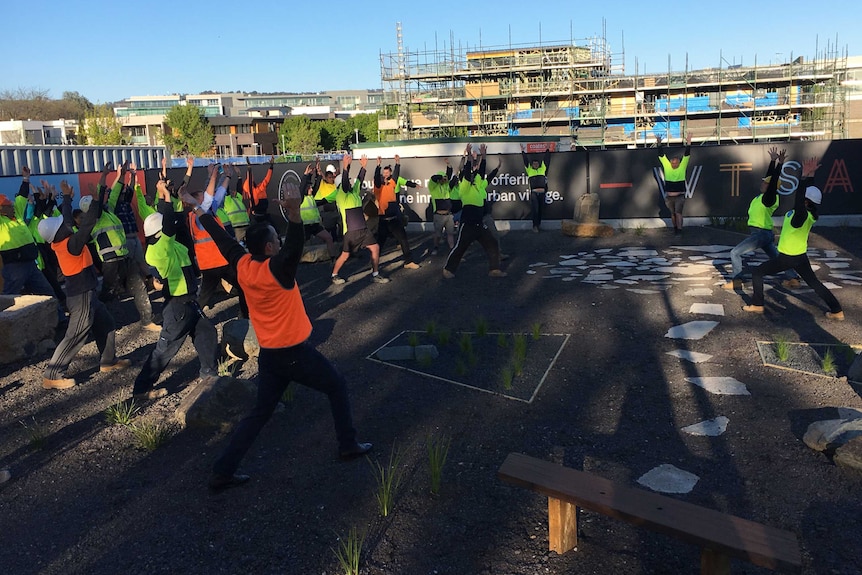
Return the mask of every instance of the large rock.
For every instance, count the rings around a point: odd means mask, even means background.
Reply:
[[[244,361],[258,356],[260,349],[258,340],[249,320],[241,319],[235,319],[225,323],[222,330],[222,344],[226,352],[230,357]]]
[[[852,419],[837,419],[814,422],[808,428],[803,438],[804,443],[809,447],[817,451],[824,451],[831,452],[852,439],[862,436],[862,418],[854,418]]]
[[[4,310],[15,305],[15,300],[14,296],[10,295],[0,295],[0,311]]]
[[[597,223],[580,223],[573,220],[563,220],[561,223],[562,234],[573,237],[609,237],[613,236],[614,232],[613,228],[607,224]]]
[[[300,261],[303,263],[313,263],[330,261],[332,257],[329,252],[326,244],[305,244]]]
[[[848,380],[859,383],[862,383],[862,353],[858,353],[855,358],[848,371]]]
[[[220,377],[198,382],[192,390],[184,399],[175,412],[175,416],[181,425],[188,427],[217,427],[226,429],[250,411],[256,400],[257,388],[251,381],[227,377]]]
[[[862,473],[862,437],[855,437],[842,446],[836,449],[833,461],[840,467],[857,471]]]
[[[14,304],[0,311],[0,363],[9,363],[25,359],[40,352],[40,343],[47,339],[53,339],[58,321],[57,302],[53,297],[33,295],[14,296]]]

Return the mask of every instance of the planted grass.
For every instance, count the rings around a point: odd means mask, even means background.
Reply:
[[[351,527],[346,537],[338,537],[338,547],[331,548],[335,556],[344,575],[359,575],[359,570],[362,548],[365,538],[365,532],[361,532],[355,527]]]
[[[782,334],[775,335],[774,350],[776,355],[779,360],[783,362],[787,361],[789,357],[789,342],[786,336]]]
[[[476,321],[476,332],[479,337],[485,337],[488,332],[488,322],[485,318],[480,316]]]
[[[822,358],[821,365],[822,370],[826,373],[836,373],[836,364],[834,355],[831,348],[827,349]]]
[[[541,324],[540,322],[536,322],[532,324],[531,329],[531,333],[533,340],[538,340],[541,336]]]
[[[442,470],[447,458],[449,449],[451,444],[451,437],[443,434],[438,436],[429,436],[426,442],[430,476],[430,489],[432,494],[439,494],[442,478]]]
[[[170,438],[172,434],[170,429],[161,423],[146,421],[135,423],[129,426],[136,440],[138,447],[148,451],[153,451],[166,443]]]
[[[49,432],[48,427],[38,421],[33,416],[29,424],[22,421],[20,422],[27,432],[29,446],[35,449],[41,450],[46,446],[46,442]]]
[[[382,464],[378,461],[373,461],[369,460],[377,485],[376,494],[378,505],[378,509],[382,517],[386,517],[393,511],[394,500],[400,486],[404,471],[402,464],[402,456],[397,447],[393,445],[387,464]]]
[[[135,417],[139,413],[140,408],[133,399],[126,401],[122,401],[108,407],[105,411],[105,416],[106,422],[110,425],[122,425],[127,426],[131,425]]]

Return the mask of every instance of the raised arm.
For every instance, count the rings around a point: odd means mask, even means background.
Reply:
[[[303,250],[304,242],[304,230],[300,213],[301,197],[299,188],[294,184],[286,182],[282,185],[279,203],[287,214],[288,222],[284,243],[278,253],[270,258],[269,266],[271,271],[281,286],[287,289],[292,289],[295,285],[296,274]]]
[[[766,206],[773,206],[777,200],[777,190],[781,165],[783,164],[786,151],[782,149],[780,153],[774,147],[769,151],[771,159],[770,166],[767,174],[770,178],[767,188],[762,197],[762,203]]]
[[[813,185],[813,177],[820,165],[819,158],[814,157],[804,160],[801,177],[801,181],[797,189],[794,200],[794,213],[791,219],[791,225],[795,228],[800,228],[806,222],[808,215],[808,211],[805,205],[805,196],[807,187]]]
[[[241,258],[247,254],[246,250],[217,223],[213,215],[202,208],[192,195],[184,192],[181,197],[182,201],[191,206],[203,227],[212,238],[220,252],[234,269]]]

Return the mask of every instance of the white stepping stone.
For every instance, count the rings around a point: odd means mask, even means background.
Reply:
[[[834,250],[824,250],[825,257],[833,258],[838,256],[838,251]]]
[[[685,494],[690,492],[699,480],[698,476],[678,468],[670,464],[662,464],[647,472],[638,479],[638,483],[654,491],[662,493]]]
[[[846,262],[840,262],[828,260],[821,260],[831,269],[845,269],[850,267],[850,264]]]
[[[690,322],[670,328],[664,337],[676,339],[699,340],[709,333],[713,328],[717,326],[719,322],[700,320]]]
[[[530,268],[537,267],[546,266],[551,265],[545,262],[535,262],[537,263],[530,264],[529,266]]]
[[[611,290],[620,289],[620,286],[615,285],[603,284],[598,286],[600,290],[601,289]]]
[[[694,264],[692,265],[681,265],[665,267],[659,267],[654,271],[666,273],[674,273],[686,275],[695,275],[709,273],[716,270],[711,266]]]
[[[716,377],[688,377],[684,380],[702,388],[711,393],[718,395],[750,395],[746,385],[732,377],[720,376]]]
[[[618,267],[634,267],[638,265],[628,261],[614,261],[612,262],[605,262],[605,266]]]
[[[601,248],[603,249],[598,249],[594,250],[596,254],[597,253],[607,253],[612,251],[614,249],[612,248]]]
[[[627,279],[618,279],[613,281],[616,283],[628,285],[636,285],[638,282]]]
[[[720,252],[724,251],[728,252],[733,249],[734,246],[720,245],[708,245],[704,246],[674,246],[675,249],[693,251],[698,251],[708,253]]]
[[[622,249],[620,253],[621,256],[630,257],[643,257],[654,256],[658,255],[658,251],[653,250]]]
[[[849,262],[852,261],[852,258],[845,258],[839,257],[825,256],[827,257],[821,258],[822,260],[841,261]]]
[[[564,266],[580,266],[586,264],[586,261],[582,259],[567,259],[560,262],[559,265]]]
[[[826,281],[828,282],[822,282],[824,286],[828,289],[833,290],[842,288],[843,287],[834,283],[830,282]]]
[[[599,282],[612,281],[614,278],[613,274],[591,274],[587,276],[581,281],[588,282]]]
[[[534,270],[528,270],[525,272],[529,275],[535,275],[537,272]]]
[[[662,293],[658,290],[642,289],[633,289],[629,288],[626,290],[641,295],[655,294]]]
[[[711,288],[697,288],[686,291],[684,295],[689,296],[701,297],[702,296],[711,296],[713,292]]]
[[[647,266],[649,265],[645,266],[639,266],[635,268],[636,270],[641,271],[645,271],[652,270],[652,266]]]
[[[550,268],[549,273],[556,275],[569,275],[573,274],[582,275],[570,269],[562,268]]]
[[[689,256],[689,260],[695,261],[704,260],[706,259],[706,256],[698,255],[696,256]]]
[[[571,277],[563,277],[562,280],[564,282],[569,282],[574,281],[575,278],[570,276]]]
[[[614,271],[605,267],[598,266],[590,270],[589,274],[591,275],[604,274],[612,274],[613,272]]]
[[[627,278],[633,280],[648,281],[660,281],[666,279],[670,277],[669,275],[649,275],[646,274],[642,275],[632,275]]]
[[[696,282],[694,281],[703,282],[707,282],[712,280],[712,276],[708,277],[672,277],[671,280],[679,282]]]
[[[669,355],[694,363],[702,363],[711,359],[712,355],[688,350],[674,350],[666,353]]]
[[[858,281],[862,281],[862,278],[852,275],[848,273],[829,273],[829,276],[838,279],[845,280]],[[854,273],[859,273],[857,272],[851,272]]]
[[[845,280],[845,282],[847,285],[856,286],[862,286],[862,283],[853,281]]]
[[[682,431],[691,435],[716,437],[722,435],[726,430],[730,419],[724,416],[719,416],[711,420],[702,421],[702,422],[681,428]]]
[[[698,314],[706,314],[711,315],[724,316],[724,308],[723,304],[695,303],[690,307],[689,313]]]

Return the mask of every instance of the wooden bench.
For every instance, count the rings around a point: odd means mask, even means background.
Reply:
[[[533,490],[548,497],[549,549],[563,554],[577,546],[577,511],[579,507],[673,536],[701,547],[701,574],[706,575],[729,574],[731,557],[741,558],[759,566],[775,570],[798,571],[801,561],[797,538],[794,534],[645,490],[619,485],[595,475],[516,453],[510,453],[499,470],[498,477],[503,481]]]

